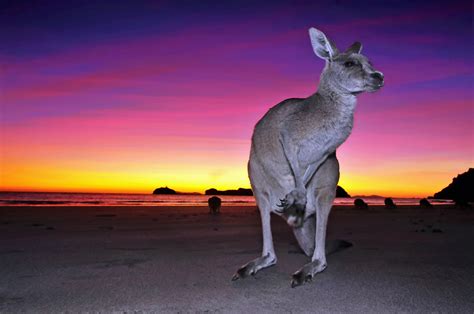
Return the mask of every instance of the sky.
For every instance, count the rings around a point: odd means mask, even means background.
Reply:
[[[308,34],[309,27],[321,29],[342,51],[357,40],[363,43],[363,53],[385,77],[385,86],[380,92],[359,95],[352,135],[338,150],[341,172],[340,184],[352,195],[379,195],[395,197],[425,197],[443,189],[456,175],[474,166],[473,43],[472,3],[468,1],[231,1],[45,1],[2,1],[0,7],[0,191],[62,191],[148,193],[163,185],[184,192],[202,192],[207,188],[229,189],[250,186],[246,170],[253,127],[269,108],[287,98],[307,97],[315,92],[325,62],[313,54]]]

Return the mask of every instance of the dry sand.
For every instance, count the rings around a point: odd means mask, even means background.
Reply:
[[[290,275],[309,260],[299,252],[290,229],[283,220],[275,216],[272,221],[278,264],[246,280],[231,282],[232,275],[239,266],[260,255],[261,235],[259,216],[254,207],[224,207],[220,216],[209,216],[206,207],[2,207],[0,211],[0,312],[126,312],[275,313],[345,312],[362,313],[429,312],[474,313],[474,216],[472,212],[446,207],[422,210],[415,207],[403,207],[391,212],[380,207],[365,211],[336,206],[331,213],[328,240],[341,239],[352,242],[354,246],[328,257],[328,268],[309,284],[294,289],[290,288]]]

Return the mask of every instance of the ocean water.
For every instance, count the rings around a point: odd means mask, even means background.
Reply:
[[[210,196],[204,195],[187,195],[183,194],[173,195],[131,194],[107,193],[63,193],[41,192],[0,192],[0,206],[207,206],[207,201]],[[219,196],[222,200],[223,206],[235,205],[236,206],[256,206],[254,196]],[[419,204],[419,199],[415,198],[393,198],[394,202],[399,205],[415,205]],[[384,205],[384,198],[380,197],[364,197],[365,202],[371,205]],[[333,203],[337,205],[352,205],[354,202],[354,198],[337,198]],[[449,203],[449,201],[435,200],[430,200],[432,204]]]
[[[170,195],[136,194],[108,193],[64,193],[42,192],[0,192],[0,206],[96,206],[207,206],[207,201],[210,196],[202,195],[188,195],[184,194]],[[255,205],[255,199],[251,196],[220,196],[224,205]]]

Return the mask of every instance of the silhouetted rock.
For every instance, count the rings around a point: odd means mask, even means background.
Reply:
[[[448,199],[461,202],[474,202],[474,168],[469,168],[469,170],[464,173],[458,175],[457,177],[453,178],[452,183],[445,188],[438,192],[434,194],[434,198],[439,199]]]
[[[240,188],[236,190],[226,190],[222,191],[212,188],[205,191],[205,195],[230,195],[249,196],[253,196],[253,193],[251,189]]]
[[[155,189],[153,192],[153,194],[177,194],[177,192],[167,187],[162,187]]]
[[[358,209],[368,209],[369,207],[367,203],[363,200],[359,198],[358,198],[354,200],[354,206]]]
[[[212,214],[219,214],[220,212],[221,204],[221,200],[220,198],[216,196],[213,196],[208,199],[208,204],[210,211],[209,213]]]
[[[338,186],[337,185],[336,194],[336,198],[349,198],[351,197],[342,187]]]
[[[397,208],[396,204],[394,203],[392,198],[385,198],[384,202],[385,204],[385,208],[389,209],[393,209]]]
[[[425,198],[423,199],[421,199],[419,203],[420,205],[420,207],[425,208],[431,208],[434,206]]]

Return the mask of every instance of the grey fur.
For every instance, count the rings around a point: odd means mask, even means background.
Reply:
[[[270,216],[272,212],[285,218],[294,231],[295,237],[305,254],[312,257],[312,261],[293,274],[292,286],[301,285],[326,268],[325,242],[327,221],[336,192],[336,188],[339,178],[339,165],[335,152],[351,133],[357,94],[365,91],[374,92],[383,86],[383,74],[375,71],[367,58],[360,53],[362,45],[357,42],[341,54],[332,42],[319,30],[312,27],[309,31],[314,53],[327,61],[321,76],[318,91],[305,99],[288,99],[271,108],[256,125],[254,130],[248,167],[249,177],[260,212],[262,222],[263,240],[262,256],[242,266],[234,275],[233,280],[253,275],[261,269],[274,265],[278,261],[274,249],[270,221]]]

